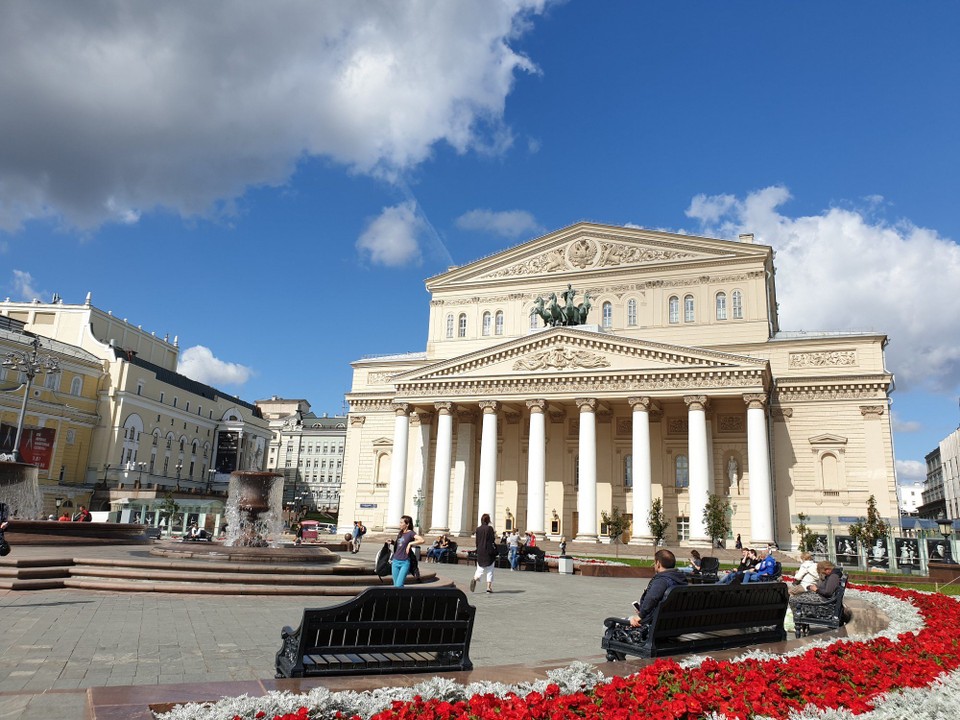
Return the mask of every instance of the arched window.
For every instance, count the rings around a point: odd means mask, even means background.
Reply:
[[[485,311],[482,316],[482,336],[490,336],[492,317],[490,311]]]
[[[82,392],[83,377],[76,376],[71,380],[70,394],[74,396],[80,396]]]
[[[466,337],[467,327],[467,318],[466,314],[460,314],[458,321],[458,337],[462,338]]]
[[[723,291],[716,294],[716,320],[727,320],[727,310],[726,295]]]
[[[612,303],[608,302],[604,302],[602,306],[602,326],[607,329],[612,328]]]
[[[687,455],[677,455],[675,463],[675,473],[676,477],[675,486],[678,488],[687,488],[689,485],[689,465]]]
[[[451,314],[449,314],[446,319],[446,338],[454,338],[454,316]]]
[[[673,324],[679,323],[679,299],[675,296],[670,297],[668,302],[669,314],[669,322]]]
[[[504,315],[503,311],[497,311],[495,318],[495,335],[503,335],[504,329]]]
[[[637,303],[636,299],[629,299],[627,305],[627,326],[637,326]]]
[[[732,294],[732,307],[733,319],[743,319],[742,293],[738,290],[735,290]]]
[[[695,318],[695,312],[694,299],[692,295],[686,295],[684,298],[684,322],[694,322]]]

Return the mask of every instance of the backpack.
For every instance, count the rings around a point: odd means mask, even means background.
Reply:
[[[359,536],[362,536],[361,537],[365,535],[367,531],[366,527],[362,524],[360,524],[359,529]]]
[[[388,542],[384,542],[383,546],[378,552],[375,562],[375,571],[378,577],[381,577],[391,575],[390,559],[392,554],[390,546]]]

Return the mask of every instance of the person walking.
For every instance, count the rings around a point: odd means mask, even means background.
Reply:
[[[519,557],[520,537],[518,531],[515,530],[507,537],[508,553],[511,571],[515,571],[517,569],[519,562]]]
[[[492,587],[494,566],[498,553],[495,542],[496,538],[494,529],[490,525],[490,514],[484,513],[481,518],[481,524],[477,527],[475,533],[477,566],[474,576],[470,582],[470,591],[474,592],[478,580],[486,573],[486,593],[493,593]]]
[[[411,566],[410,551],[411,546],[423,545],[424,538],[413,531],[413,519],[405,514],[400,521],[400,527],[395,542],[395,548],[391,563],[393,582],[394,586],[400,588],[404,587],[405,580]]]

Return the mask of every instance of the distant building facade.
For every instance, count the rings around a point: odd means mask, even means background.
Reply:
[[[897,488],[900,499],[900,510],[902,515],[913,516],[917,516],[919,507],[923,504],[922,495],[925,484],[924,482],[916,481],[908,484],[898,484]]]
[[[934,520],[941,518],[960,519],[960,429],[957,429],[941,441],[935,449],[926,455],[927,478],[922,495],[922,503],[918,511],[920,517]]]
[[[425,351],[354,361],[340,518],[358,517],[374,528],[396,528],[401,514],[423,515],[423,526],[433,532],[471,534],[481,514],[490,513],[496,528],[514,527],[591,543],[606,534],[601,515],[619,507],[632,521],[632,543],[650,542],[648,519],[653,499],[662,500],[671,541],[708,545],[703,513],[711,493],[729,500],[733,533],[756,545],[772,541],[794,548],[797,515],[805,512],[808,525],[820,533],[841,517],[862,514],[873,494],[884,517],[898,517],[889,405],[892,377],[883,363],[887,337],[880,333],[784,332],[779,329],[772,248],[753,243],[753,236],[741,236],[740,242],[581,223],[428,279],[430,314]],[[552,319],[583,302],[587,292],[591,300],[585,325],[544,327],[543,312]]]
[[[100,365],[95,411],[100,417],[93,428],[84,465],[63,478],[56,491],[78,503],[88,504],[95,510],[112,510],[121,518],[174,527],[191,520],[203,523],[211,530],[220,524],[230,472],[239,469],[264,469],[270,433],[267,423],[252,404],[177,373],[179,344],[161,339],[93,306],[89,294],[84,305],[65,304],[59,299],[49,303],[0,302],[0,315],[23,325],[25,330],[74,348]],[[160,509],[166,494],[171,492],[180,508],[171,519]],[[50,423],[47,418],[34,414],[34,422]]]
[[[289,400],[274,396],[270,399],[257,401],[257,405],[269,423],[272,434],[268,457],[268,468],[284,475],[284,503],[287,508],[301,515],[309,510],[323,510],[336,514],[339,510],[346,432],[346,416],[318,416],[311,412],[309,403],[302,399]]]

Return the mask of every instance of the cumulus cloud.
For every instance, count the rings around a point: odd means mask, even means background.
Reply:
[[[216,387],[227,385],[240,386],[246,383],[254,373],[252,369],[242,365],[221,360],[215,357],[210,349],[200,344],[186,349],[180,355],[178,369],[179,373],[199,382]]]
[[[488,209],[474,209],[460,216],[456,221],[456,226],[463,230],[490,232],[503,237],[515,239],[521,236],[535,233],[539,234],[543,231],[532,214],[526,211],[518,210],[496,212]]]
[[[416,204],[411,200],[398,205],[384,208],[379,216],[370,221],[356,243],[358,250],[374,264],[396,267],[420,261],[419,237],[426,227],[423,221],[418,217]]]
[[[918,432],[923,429],[923,425],[919,421],[909,420],[904,420],[899,417],[897,413],[893,413],[892,418],[892,424],[894,432],[907,433],[911,433]]]
[[[13,297],[21,301],[31,301],[34,299],[42,299],[43,291],[38,289],[32,276],[29,272],[14,269],[12,272],[13,277],[12,279]]]
[[[224,214],[248,187],[284,184],[303,157],[325,157],[356,171],[392,180],[430,156],[433,146],[443,141],[458,151],[500,152],[513,138],[503,121],[504,105],[518,72],[537,72],[533,63],[510,46],[549,0],[499,0],[495,2],[315,2],[311,0],[277,0],[273,2],[131,3],[121,0],[92,2],[0,3],[0,67],[0,230],[13,231],[30,219],[55,217],[68,226],[91,228],[106,222],[133,223],[150,210],[163,207],[188,217]]]
[[[865,209],[831,207],[816,215],[791,217],[779,210],[791,197],[786,187],[772,186],[750,193],[742,199],[727,195],[695,197],[686,214],[700,223],[700,233],[731,239],[742,233],[754,233],[758,242],[773,246],[777,254],[777,289],[780,306],[780,327],[785,330],[871,330],[886,333],[891,340],[886,352],[888,369],[896,374],[900,390],[920,387],[941,392],[954,390],[960,382],[960,294],[955,290],[960,272],[960,246],[955,241],[904,220],[892,224],[872,217],[879,200],[871,197]]]
[[[924,482],[926,479],[926,466],[924,462],[913,460],[896,460],[897,479],[900,484],[909,484],[915,482]]]

